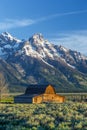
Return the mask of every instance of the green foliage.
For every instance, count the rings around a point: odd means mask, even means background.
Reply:
[[[75,130],[86,130],[87,128],[87,115],[86,117],[87,111],[87,103],[83,102],[82,103],[78,102],[74,102],[68,101],[68,102],[60,104],[51,103],[43,104],[0,104],[0,129],[13,130],[17,130],[15,129],[22,130]]]
[[[5,97],[7,98],[2,98],[1,103],[14,103],[14,98],[12,97]]]

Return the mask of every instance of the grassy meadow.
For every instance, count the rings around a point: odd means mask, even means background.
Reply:
[[[87,103],[86,98],[87,100],[87,94],[83,93],[85,94],[62,94],[66,96],[66,101],[63,103],[51,103],[33,104],[14,104],[14,94],[7,97],[2,98],[2,101],[0,105],[0,130],[87,130]]]

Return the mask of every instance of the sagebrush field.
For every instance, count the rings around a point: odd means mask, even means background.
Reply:
[[[65,103],[59,104],[52,103],[40,104],[0,104],[0,130],[87,130],[87,102],[81,102],[66,101]]]

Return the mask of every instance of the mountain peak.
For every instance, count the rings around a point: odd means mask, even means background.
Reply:
[[[10,33],[6,32],[4,32],[0,35],[6,39],[13,40],[13,38]]]
[[[42,34],[41,33],[38,33],[34,34],[30,39],[29,37],[29,41],[34,43],[36,44],[40,43],[38,44],[43,44],[44,40],[45,41]]]
[[[9,35],[11,34],[7,32],[3,32],[2,35]]]
[[[5,42],[12,41],[10,42],[14,41],[19,43],[20,42],[22,41],[20,40],[19,40],[11,35],[11,34],[7,32],[4,32],[0,35],[0,39]]]
[[[65,46],[60,45],[59,47],[61,51],[68,52],[70,50],[64,47]]]
[[[32,36],[34,39],[43,39],[43,35],[41,33],[37,33]]]

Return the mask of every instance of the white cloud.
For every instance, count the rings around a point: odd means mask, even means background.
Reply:
[[[76,11],[73,11],[61,13],[57,13],[47,16],[37,19],[37,22],[48,21],[46,20],[53,19],[59,17],[71,15],[75,15],[80,14],[87,13],[87,10],[80,10]]]
[[[86,55],[87,55],[87,31],[78,31],[80,32],[76,31],[72,31],[74,32],[65,33],[59,34],[61,35],[57,34],[59,35],[55,34],[55,37],[53,34],[53,38],[51,35],[51,38],[48,39],[53,43],[60,45],[62,45],[70,49],[72,49],[82,53]]]
[[[30,19],[19,19],[21,20],[15,19],[6,19],[2,22],[0,22],[0,30],[5,30],[13,28],[22,27],[29,26],[35,23],[35,21]]]
[[[51,14],[51,15],[39,18],[35,19],[19,19],[21,20],[17,19],[5,19],[5,20],[0,22],[0,30],[4,30],[13,28],[22,27],[29,26],[33,24],[36,24],[37,23],[46,21],[52,19],[59,17],[61,17],[69,15],[74,15],[83,13],[87,13],[87,10],[81,10],[77,11],[67,12],[61,13]]]

